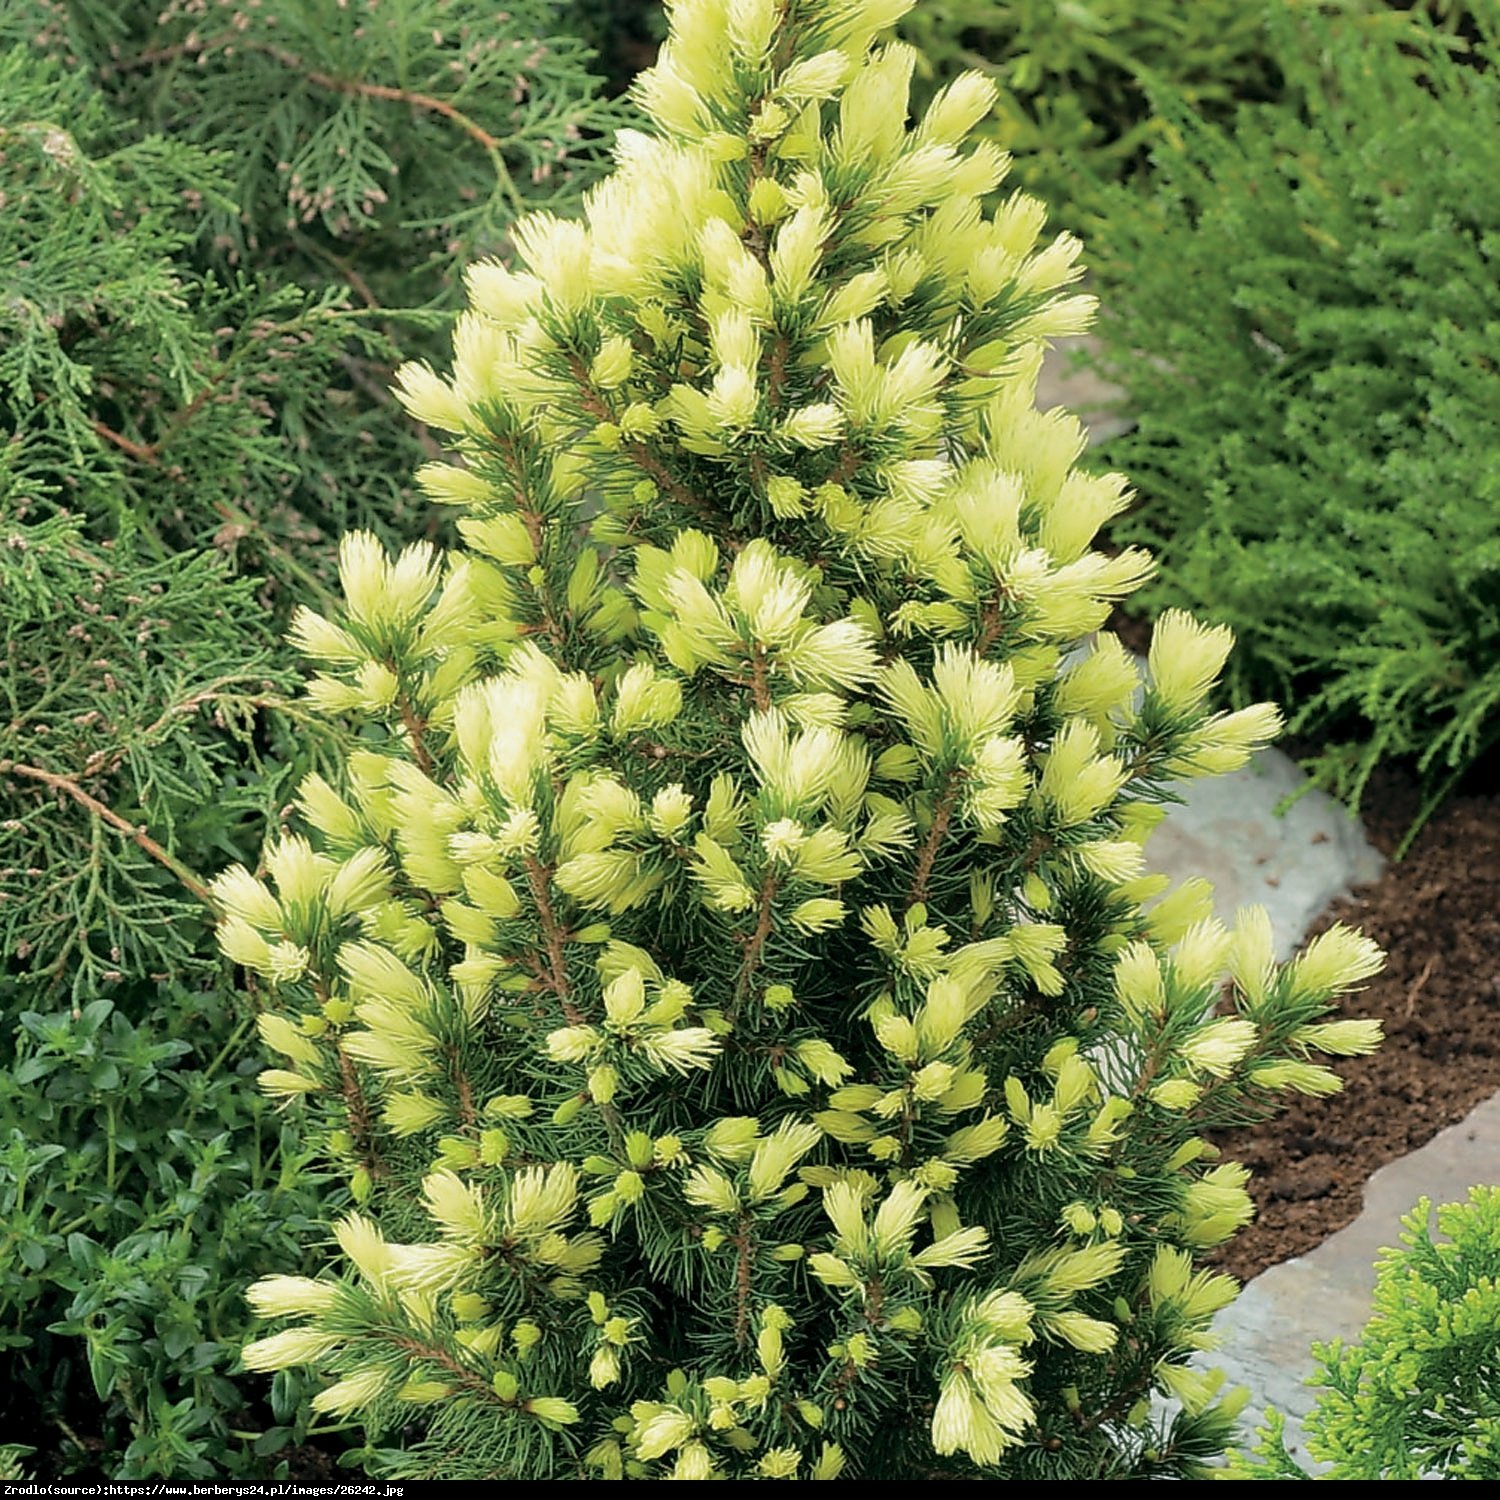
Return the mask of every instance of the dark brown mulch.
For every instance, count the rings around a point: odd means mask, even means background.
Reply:
[[[1309,1249],[1358,1216],[1365,1180],[1385,1163],[1416,1148],[1500,1089],[1500,795],[1464,789],[1428,821],[1401,862],[1389,864],[1381,880],[1354,893],[1320,921],[1316,931],[1339,919],[1359,927],[1381,944],[1388,954],[1386,969],[1364,990],[1344,998],[1343,1015],[1380,1017],[1388,1040],[1375,1056],[1336,1064],[1346,1090],[1330,1099],[1301,1101],[1268,1123],[1215,1137],[1225,1156],[1250,1166],[1258,1219],[1220,1252],[1217,1264],[1242,1279]],[[1397,771],[1373,779],[1360,809],[1373,842],[1389,857],[1414,819],[1420,801],[1413,782]]]

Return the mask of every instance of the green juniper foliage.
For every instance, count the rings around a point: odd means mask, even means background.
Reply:
[[[551,7],[431,4],[343,7],[288,0],[241,7],[14,0],[0,6],[0,510],[0,1190],[9,1232],[0,1243],[0,1324],[7,1347],[0,1432],[42,1432],[45,1474],[272,1474],[307,1421],[297,1378],[265,1385],[230,1371],[245,1331],[244,1282],[297,1259],[315,1198],[325,1213],[339,1201],[307,1168],[296,1120],[273,1125],[241,1050],[255,1002],[227,985],[197,873],[252,854],[266,820],[336,735],[287,703],[286,652],[268,647],[295,600],[329,600],[318,541],[354,525],[408,534],[430,510],[409,477],[431,440],[395,416],[387,389],[398,316],[407,345],[447,319],[366,302],[447,301],[445,266],[501,243],[514,206],[501,169],[526,203],[566,203],[586,178],[601,111],[577,44],[545,40]],[[362,223],[344,213],[372,172],[385,184]],[[258,47],[294,38],[309,77]],[[505,137],[491,152],[474,131]]]
[[[529,161],[527,195],[548,202],[568,190],[589,151],[577,141],[594,105],[578,47],[538,40],[535,7],[475,41],[471,6],[436,3],[358,17],[346,7],[303,5],[255,9],[30,3],[7,7],[0,31],[15,41],[0,53],[0,419],[12,439],[0,464],[0,605],[9,703],[0,736],[0,929],[28,987],[95,994],[102,973],[177,973],[203,955],[203,924],[180,918],[199,904],[161,871],[221,863],[279,792],[281,773],[263,768],[263,751],[282,731],[264,717],[286,678],[256,641],[259,610],[247,584],[225,589],[225,561],[272,574],[271,603],[329,597],[306,544],[353,525],[413,526],[422,504],[406,477],[422,450],[383,397],[389,348],[375,318],[348,305],[349,291],[395,297],[376,264],[327,259],[340,233],[359,234],[361,248],[439,278],[429,258],[497,242],[516,199],[506,160]],[[408,197],[356,222],[339,208],[337,167],[362,129],[358,160],[409,161],[421,192],[476,206],[418,229],[405,223],[432,206]],[[277,172],[240,138],[246,129],[281,130],[329,220],[298,229],[264,201]],[[438,90],[418,105],[354,71],[337,71],[325,88],[276,89],[295,74],[259,46],[269,34],[318,43],[306,66],[355,69],[399,57],[408,83]],[[504,98],[484,118],[512,142],[443,154],[426,131],[487,132],[460,108],[477,88]],[[533,156],[553,130],[552,171]],[[123,108],[162,128],[153,134],[119,112]],[[307,769],[304,746],[286,756]]]
[[[22,0],[14,31],[93,75],[119,115],[140,130],[227,155],[228,193],[201,203],[203,241],[229,264],[260,267],[286,285],[335,285],[383,309],[452,302],[463,262],[502,243],[510,222],[523,208],[571,203],[599,166],[598,138],[622,113],[597,96],[588,49],[566,29],[566,8],[545,0],[517,0],[502,7],[474,0]]]
[[[356,525],[409,535],[427,509],[408,479],[429,440],[393,419],[386,389],[400,320],[405,347],[446,327],[464,261],[502,247],[508,223],[522,207],[571,204],[596,167],[599,136],[622,112],[599,99],[581,43],[548,34],[554,7],[526,0],[503,13],[471,0],[426,0],[398,5],[289,0],[263,6],[20,0],[0,13],[0,41],[10,42],[0,109],[15,132],[8,157],[6,248],[18,284],[0,309],[0,378],[13,378],[30,449],[67,427],[60,467],[100,474],[112,530],[141,526],[174,547],[214,545],[307,598],[323,586],[306,562],[310,544]]]
[[[286,429],[277,430],[266,398],[317,385],[329,369],[324,301],[201,277],[188,262],[183,194],[220,192],[216,169],[199,150],[159,137],[125,141],[89,82],[18,47],[0,52],[0,419],[10,439],[0,450],[0,1106],[0,1338],[6,1365],[0,1432],[47,1434],[37,1445],[50,1475],[80,1468],[128,1477],[267,1472],[299,1423],[296,1382],[272,1392],[278,1426],[250,1414],[264,1390],[230,1378],[247,1320],[240,1288],[260,1270],[299,1256],[315,1205],[326,1203],[293,1121],[277,1122],[246,1081],[250,1007],[224,983],[198,870],[243,854],[312,757],[304,750],[279,767],[269,751],[291,682],[264,642],[266,610],[251,579],[233,580],[223,555],[186,546],[285,464]],[[281,383],[291,346],[306,364]]]
[[[94,536],[136,536],[161,557],[211,545],[248,568],[261,564],[305,594],[322,586],[291,546],[384,514],[415,523],[409,488],[360,471],[375,453],[403,463],[421,452],[406,434],[391,440],[388,413],[352,385],[348,370],[382,369],[383,334],[334,287],[310,291],[243,268],[215,272],[196,256],[207,206],[228,204],[227,159],[173,137],[128,131],[85,76],[18,46],[0,53],[0,187],[7,205],[0,235],[7,291],[0,303],[0,405],[23,480],[86,519]]]
[[[10,492],[19,518],[0,529],[0,779],[0,948],[8,958],[0,978],[0,999],[81,1004],[124,980],[181,978],[193,967],[219,968],[204,944],[208,920],[205,889],[170,846],[205,862],[242,847],[274,801],[285,773],[262,764],[255,734],[265,703],[280,701],[281,680],[265,656],[244,650],[262,618],[245,583],[229,581],[219,560],[198,554],[158,563],[129,542],[90,542],[72,517],[27,521],[22,494]]]
[[[1431,1201],[1424,1198],[1405,1219],[1404,1250],[1386,1250],[1379,1264],[1373,1314],[1357,1343],[1316,1345],[1318,1401],[1305,1422],[1308,1455],[1327,1468],[1316,1477],[1341,1480],[1497,1479],[1500,1467],[1500,1187],[1474,1187],[1465,1202],[1445,1204],[1436,1211],[1440,1240],[1433,1237]],[[1273,1412],[1253,1458],[1237,1456],[1232,1469],[1237,1477],[1267,1479],[1310,1477],[1284,1445],[1284,1419]]]
[[[269,397],[294,421],[345,341],[336,307],[295,294],[223,287],[182,262],[191,233],[178,210],[187,183],[217,193],[216,167],[199,150],[159,137],[120,145],[102,100],[86,81],[16,47],[0,54],[0,263],[6,267],[7,293],[0,301],[0,417],[12,439],[0,453],[0,694],[0,926],[6,957],[0,997],[90,999],[123,977],[170,976],[212,959],[192,871],[252,846],[248,835],[280,795],[283,773],[264,763],[268,706],[284,701],[286,670],[257,639],[264,613],[250,581],[230,581],[223,552],[194,549],[198,537],[235,523],[247,496],[286,470],[287,431]]]
[[[1115,534],[1158,550],[1163,572],[1140,601],[1213,610],[1242,640],[1230,680],[1241,702],[1269,690],[1290,700],[1293,725],[1325,743],[1314,769],[1338,793],[1353,801],[1383,759],[1410,756],[1439,790],[1494,742],[1500,727],[1500,374],[1492,354],[1500,301],[1495,266],[1500,139],[1491,126],[1500,105],[1500,9],[1490,0],[1469,9],[1480,36],[1470,51],[1402,16],[1401,46],[1392,34],[1281,16],[1276,46],[1306,105],[1246,109],[1231,132],[1205,128],[1180,111],[1177,132],[1156,150],[1153,198],[1111,197],[1101,248],[1118,288],[1103,326],[1107,370],[1127,386],[1140,430],[1108,450],[1139,482],[1141,502]]]
[[[1142,845],[1179,779],[1238,767],[1278,723],[1271,707],[1216,714],[1207,701],[1231,638],[1172,612],[1159,621],[1146,676],[1102,624],[1151,567],[1144,553],[1091,551],[1096,528],[1127,501],[1122,478],[1078,471],[1080,424],[1033,404],[1043,344],[1087,321],[1072,237],[1043,240],[1041,208],[1023,195],[981,214],[1005,167],[998,149],[966,140],[995,100],[985,79],[957,79],[910,129],[902,116],[914,53],[872,43],[909,0],[679,0],[660,63],[637,84],[652,130],[626,133],[580,224],[536,214],[516,227],[517,264],[475,263],[448,378],[411,364],[399,384],[417,418],[450,434],[462,462],[427,465],[420,482],[459,511],[460,551],[344,539],[340,614],[298,613],[293,637],[319,665],[310,701],[363,727],[340,777],[303,783],[300,832],[271,840],[265,881],[235,867],[215,881],[224,950],[274,989],[261,1034],[286,1060],[261,1083],[314,1121],[360,1207],[334,1227],[344,1257],[328,1277],[272,1276],[250,1290],[260,1313],[292,1322],[245,1349],[250,1368],[321,1371],[315,1411],[364,1423],[391,1473],[461,1479],[1192,1475],[1227,1442],[1238,1400],[1189,1363],[1235,1285],[1196,1262],[1250,1216],[1243,1168],[1216,1160],[1203,1131],[1339,1082],[1316,1058],[1372,1047],[1373,1023],[1324,1021],[1330,998],[1375,970],[1374,946],[1340,927],[1277,967],[1265,913],[1249,910],[1231,933],[1211,918],[1208,886],[1145,875]],[[1150,1415],[1153,1390],[1180,1399],[1170,1420]]]

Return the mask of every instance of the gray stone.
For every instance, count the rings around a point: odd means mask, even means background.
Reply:
[[[1081,354],[1098,348],[1098,341],[1092,334],[1058,339],[1046,354],[1038,383],[1037,404],[1044,411],[1060,405],[1074,412],[1086,425],[1090,445],[1131,430],[1135,422],[1118,408],[1125,392],[1084,365]]]
[[[1288,956],[1323,909],[1354,886],[1378,879],[1384,860],[1366,839],[1362,826],[1339,804],[1321,791],[1307,790],[1281,814],[1276,811],[1283,802],[1306,787],[1307,778],[1287,756],[1273,749],[1261,752],[1242,771],[1182,784],[1183,805],[1172,809],[1146,845],[1148,867],[1178,880],[1191,875],[1203,875],[1215,885],[1217,914],[1228,923],[1239,906],[1250,904],[1265,905],[1271,917],[1280,957]]]
[[[1306,787],[1307,778],[1288,757],[1272,748],[1238,773],[1183,785],[1184,805],[1173,810],[1146,846],[1149,867],[1176,879],[1202,874],[1215,884],[1217,914],[1228,922],[1239,906],[1254,903],[1268,908],[1281,957],[1288,956],[1323,909],[1354,886],[1378,879],[1384,862],[1365,837],[1361,825],[1336,802],[1320,791],[1306,791],[1281,814],[1276,809]],[[1124,392],[1082,365],[1080,355],[1099,346],[1093,334],[1058,340],[1045,357],[1038,386],[1038,405],[1045,410],[1060,404],[1076,412],[1088,427],[1090,444],[1125,431],[1133,424],[1119,410]]]
[[[1424,1195],[1435,1205],[1462,1200],[1471,1186],[1500,1182],[1500,1100],[1499,1096],[1480,1105],[1462,1121],[1434,1137],[1426,1146],[1378,1170],[1367,1182],[1360,1217],[1307,1254],[1266,1270],[1249,1284],[1235,1304],[1221,1314],[1217,1327],[1224,1340],[1217,1351],[1200,1357],[1200,1364],[1223,1367],[1231,1383],[1247,1385],[1253,1395],[1245,1415],[1248,1432],[1260,1421],[1268,1405],[1288,1415],[1288,1447],[1301,1443],[1301,1420],[1313,1406],[1316,1393],[1304,1384],[1314,1367],[1309,1345],[1336,1337],[1355,1341],[1370,1314],[1376,1261],[1382,1248],[1398,1246],[1402,1219]]]

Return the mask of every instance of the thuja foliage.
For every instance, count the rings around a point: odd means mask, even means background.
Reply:
[[[191,234],[178,209],[188,183],[217,192],[216,168],[198,151],[159,137],[121,146],[111,133],[106,108],[86,82],[16,48],[0,55],[0,247],[9,280],[0,308],[0,415],[12,437],[0,458],[0,632],[4,653],[0,750],[0,917],[7,958],[4,991],[88,999],[122,976],[178,975],[197,958],[212,962],[190,865],[211,867],[248,842],[277,788],[262,764],[264,709],[287,685],[284,670],[254,643],[262,614],[249,581],[230,582],[223,553],[190,545],[242,515],[241,500],[285,469],[288,436],[268,398],[284,398],[283,415],[309,406],[343,339],[332,307],[198,276],[180,259]],[[292,349],[301,356],[296,375],[282,376]]]
[[[1307,1453],[1324,1468],[1316,1477],[1343,1480],[1496,1479],[1500,1472],[1500,1188],[1476,1186],[1464,1201],[1444,1205],[1435,1212],[1440,1239],[1433,1236],[1431,1201],[1424,1198],[1404,1220],[1403,1249],[1387,1249],[1378,1265],[1373,1315],[1355,1345],[1315,1345],[1317,1402],[1305,1422]],[[1283,1418],[1273,1412],[1253,1458],[1237,1456],[1233,1467],[1237,1477],[1263,1479],[1312,1477],[1285,1449]]]
[[[618,122],[620,110],[598,97],[587,47],[572,33],[570,8],[542,0],[518,0],[501,8],[482,0],[78,0],[22,0],[15,31],[93,77],[119,116],[136,130],[226,154],[228,192],[200,203],[203,245],[230,264],[263,268],[285,284],[338,287],[363,303],[390,309],[451,304],[457,266],[500,245],[512,219],[525,207],[571,203],[598,166],[597,135]]]
[[[443,301],[439,261],[497,244],[520,201],[552,201],[574,190],[589,161],[589,122],[613,117],[595,100],[579,44],[546,39],[542,6],[524,6],[476,37],[474,4],[108,5],[25,0],[0,15],[0,263],[0,416],[12,438],[0,467],[8,721],[0,732],[5,898],[0,920],[28,986],[93,994],[101,971],[177,973],[203,955],[203,923],[177,920],[195,901],[190,867],[219,865],[280,790],[260,764],[278,729],[264,714],[284,677],[255,642],[257,606],[247,585],[224,588],[226,567],[270,573],[259,607],[327,596],[307,542],[358,524],[410,529],[422,505],[407,477],[422,449],[405,424],[393,420],[382,388],[393,360],[386,315],[410,288],[384,267],[426,278],[426,301]],[[392,181],[408,168],[399,194],[367,180],[377,161]],[[305,741],[285,757],[306,768]]]
[[[364,739],[338,776],[303,783],[298,832],[271,841],[265,881],[239,866],[216,880],[225,951],[274,990],[261,1034],[286,1060],[262,1085],[310,1115],[360,1207],[334,1226],[343,1257],[330,1276],[273,1276],[250,1291],[260,1313],[292,1322],[245,1349],[253,1370],[310,1365],[326,1380],[312,1407],[368,1426],[391,1473],[462,1479],[1192,1475],[1227,1442],[1238,1401],[1191,1363],[1235,1285],[1198,1262],[1250,1216],[1244,1168],[1216,1158],[1204,1131],[1339,1083],[1318,1058],[1372,1047],[1373,1023],[1325,1020],[1330,999],[1374,971],[1373,945],[1340,927],[1279,967],[1263,911],[1222,928],[1205,885],[1145,875],[1142,844],[1179,780],[1237,767],[1277,726],[1271,707],[1215,713],[1209,698],[1231,638],[1175,612],[1161,618],[1144,675],[1103,622],[1151,561],[1092,549],[1096,528],[1126,502],[1123,478],[1079,471],[1080,424],[1033,405],[1042,345],[1086,322],[1073,238],[1042,239],[1042,209],[1022,194],[983,214],[1005,159],[969,132],[993,107],[993,87],[966,75],[907,127],[908,47],[871,45],[907,0],[680,0],[660,62],[637,85],[652,130],[621,134],[616,165],[575,224],[540,213],[517,225],[518,264],[475,263],[449,377],[411,364],[399,383],[413,414],[451,436],[461,462],[427,465],[421,484],[457,509],[465,546],[445,556],[419,542],[393,558],[364,533],[341,545],[344,610],[295,618],[317,709],[358,719]]]
[[[319,1194],[294,1122],[278,1122],[251,1092],[238,1053],[254,1030],[213,946],[204,871],[246,855],[325,735],[278,736],[291,682],[265,644],[266,598],[229,566],[250,507],[273,506],[309,411],[325,411],[328,376],[349,339],[329,298],[206,274],[193,263],[193,199],[223,195],[220,167],[199,149],[159,136],[131,139],[85,76],[18,46],[0,51],[0,415],[8,440],[0,451],[0,1010],[0,1333],[6,1363],[0,1430],[38,1435],[46,1469],[132,1476],[267,1471],[298,1423],[296,1382],[273,1394],[280,1424],[249,1414],[262,1392],[230,1378],[247,1323],[239,1287],[267,1266],[295,1256]]]
[[[1151,199],[1112,198],[1102,244],[1120,289],[1103,328],[1110,368],[1129,387],[1140,430],[1109,453],[1132,467],[1141,501],[1117,535],[1158,548],[1164,571],[1143,601],[1211,608],[1240,634],[1232,688],[1244,700],[1270,690],[1291,701],[1294,725],[1323,741],[1317,774],[1352,801],[1382,759],[1410,756],[1438,791],[1494,742],[1500,723],[1500,559],[1494,522],[1500,442],[1500,379],[1490,349],[1497,314],[1494,180],[1500,149],[1489,124],[1500,101],[1500,13],[1492,2],[1470,8],[1471,49],[1403,17],[1400,35],[1282,17],[1277,50],[1302,87],[1304,107],[1247,109],[1230,132],[1208,129],[1181,113],[1178,133],[1155,154],[1158,191]]]
[[[598,107],[579,46],[546,40],[551,7],[424,4],[145,5],[13,0],[0,6],[0,506],[0,1201],[0,1317],[7,1362],[0,1431],[40,1433],[45,1469],[138,1476],[272,1472],[307,1421],[295,1376],[264,1384],[230,1377],[247,1319],[239,1288],[269,1265],[295,1260],[314,1202],[338,1201],[308,1168],[296,1121],[275,1122],[247,1079],[251,1002],[226,985],[201,872],[253,854],[262,828],[330,738],[289,703],[285,653],[267,648],[295,601],[329,597],[316,542],[354,525],[409,532],[428,508],[408,477],[430,439],[394,415],[386,392],[398,316],[409,344],[446,317],[392,308],[420,278],[427,303],[444,302],[444,265],[499,245],[516,201],[560,203],[585,179]]]
[[[416,523],[407,473],[422,451],[380,398],[390,345],[360,299],[392,307],[410,288],[383,271],[385,261],[427,278],[426,300],[441,300],[441,278],[431,260],[497,244],[521,198],[511,170],[522,171],[528,200],[547,201],[574,189],[594,101],[578,44],[548,41],[535,5],[474,36],[475,5],[122,6],[31,0],[6,9],[0,32],[15,44],[0,56],[0,255],[9,269],[0,311],[0,412],[14,438],[0,482],[9,570],[23,586],[4,596],[13,697],[46,705],[38,728],[28,702],[13,701],[0,760],[45,768],[130,820],[144,815],[153,840],[189,863],[217,864],[230,849],[222,835],[177,848],[178,812],[154,794],[162,786],[223,822],[241,801],[266,736],[244,701],[268,695],[268,663],[249,650],[253,606],[244,588],[215,595],[222,560],[265,569],[292,595],[316,600],[324,590],[304,543],[354,525]],[[167,970],[190,960],[195,931],[173,921],[169,903],[124,899],[109,881],[149,878],[150,858],[90,821],[87,802],[65,788],[68,816],[7,770],[11,832],[37,845],[34,858],[9,848],[6,869],[48,868],[44,887],[27,875],[1,915],[36,977],[52,981],[55,954],[101,943],[114,968]],[[106,876],[76,887],[32,822],[52,816],[65,838],[96,847],[83,867]],[[155,650],[106,652],[92,636],[136,632],[149,601]],[[132,946],[142,925],[166,940],[145,964]],[[61,976],[76,989],[98,978],[88,962]],[[360,260],[337,251],[357,235]]]
[[[262,706],[281,686],[263,654],[246,654],[243,641],[261,619],[246,584],[230,583],[216,559],[196,555],[158,563],[125,542],[108,545],[88,540],[73,517],[56,517],[0,528],[0,585],[4,598],[4,662],[0,677],[0,775],[7,782],[0,833],[0,945],[8,959],[0,990],[6,997],[83,1003],[128,978],[180,979],[193,967],[218,968],[202,943],[209,922],[205,887],[168,845],[207,861],[244,845],[281,780],[261,763],[254,735]]]
[[[224,159],[164,135],[131,138],[84,74],[17,46],[0,54],[0,184],[7,208],[0,236],[8,270],[0,317],[0,407],[13,438],[13,485],[26,485],[7,506],[7,520],[23,514],[36,487],[84,519],[93,537],[136,536],[161,556],[210,545],[249,564],[264,563],[305,590],[316,581],[282,541],[357,523],[378,505],[399,516],[403,486],[370,478],[361,487],[354,455],[378,450],[376,416],[351,401],[343,368],[354,351],[378,358],[381,334],[330,291],[312,293],[246,272],[217,274],[194,259],[204,203],[228,201]],[[411,451],[405,439],[390,448],[392,458]],[[348,456],[333,458],[335,437]]]
[[[11,985],[27,993],[92,998],[107,975],[179,974],[196,958],[211,960],[186,864],[211,867],[245,840],[276,790],[259,766],[263,706],[286,680],[255,640],[261,612],[248,583],[229,584],[223,551],[193,548],[225,527],[224,542],[289,468],[286,449],[325,385],[345,336],[330,303],[198,274],[185,257],[194,232],[183,194],[222,195],[220,168],[200,150],[159,136],[122,144],[104,102],[87,81],[17,46],[0,55],[0,252],[8,271],[0,308],[0,415],[12,437],[0,462],[0,625],[3,630],[5,710],[0,728],[0,918]]]

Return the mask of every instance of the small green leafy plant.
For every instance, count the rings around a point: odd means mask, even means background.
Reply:
[[[1330,1001],[1379,967],[1373,944],[1338,926],[1280,966],[1264,911],[1219,925],[1206,883],[1149,875],[1142,847],[1182,779],[1237,768],[1278,726],[1271,706],[1218,713],[1209,700],[1232,638],[1171,611],[1158,622],[1146,673],[1103,625],[1151,568],[1145,553],[1092,547],[1126,482],[1079,470],[1080,424],[1034,404],[1045,343],[1087,323],[1073,237],[1043,238],[1044,210],[1023,193],[999,200],[1003,154],[969,135],[995,102],[991,84],[966,74],[907,126],[912,49],[874,44],[909,0],[679,0],[659,63],[637,85],[652,130],[626,132],[580,223],[537,213],[516,226],[517,259],[473,264],[448,376],[413,362],[398,377],[404,402],[457,450],[418,479],[456,512],[463,548],[387,550],[363,532],[341,543],[342,610],[296,614],[292,636],[318,667],[309,702],[360,727],[340,772],[303,782],[295,831],[213,882],[224,951],[273,994],[259,1029],[284,1060],[261,1084],[308,1120],[359,1208],[338,1220],[333,1274],[265,1278],[250,1299],[284,1326],[244,1350],[251,1369],[319,1371],[314,1411],[365,1425],[382,1473],[467,1480],[1196,1477],[1230,1437],[1239,1400],[1190,1363],[1235,1285],[1199,1262],[1251,1214],[1243,1167],[1217,1159],[1205,1131],[1340,1085],[1320,1058],[1369,1050],[1376,1024],[1326,1020]]]
[[[306,1426],[296,1382],[282,1382],[258,1412],[265,1391],[232,1378],[247,1322],[242,1285],[268,1264],[298,1255],[327,1197],[294,1123],[281,1120],[246,1083],[255,1062],[241,1056],[254,1027],[222,989],[169,983],[157,990],[116,985],[118,1000],[94,999],[75,1009],[21,1012],[12,1045],[7,1035],[0,1078],[0,1341],[9,1373],[0,1403],[0,1422],[9,1433],[45,1429],[51,1472],[106,1470],[120,1478],[271,1473],[278,1452]],[[79,1399],[79,1385],[92,1390],[93,1409]],[[148,997],[151,1015],[129,1019]]]
[[[1306,1451],[1324,1468],[1316,1477],[1338,1480],[1500,1479],[1500,1188],[1474,1187],[1465,1202],[1445,1204],[1435,1213],[1440,1240],[1432,1234],[1432,1204],[1425,1197],[1404,1220],[1403,1249],[1388,1249],[1379,1262],[1373,1314],[1356,1344],[1315,1345],[1317,1403],[1305,1421]],[[1285,1449],[1285,1419],[1273,1412],[1252,1457],[1238,1456],[1230,1471],[1238,1478],[1275,1479],[1312,1477]]]
[[[1107,451],[1130,468],[1141,493],[1114,535],[1155,548],[1164,566],[1141,602],[1205,609],[1234,628],[1242,645],[1229,679],[1241,702],[1270,691],[1290,704],[1292,728],[1318,740],[1316,777],[1354,803],[1379,762],[1409,758],[1438,794],[1500,737],[1500,378],[1492,350],[1500,303],[1494,260],[1500,208],[1489,186],[1500,169],[1500,139],[1488,126],[1500,105],[1500,13],[1490,0],[1471,9],[1472,50],[1403,15],[1400,33],[1283,14],[1276,27],[1278,55],[1305,103],[1247,108],[1230,131],[1212,128],[1178,110],[1175,130],[1157,144],[1153,196],[1112,195],[1101,247],[1114,283],[1103,367],[1126,386],[1139,429]]]

